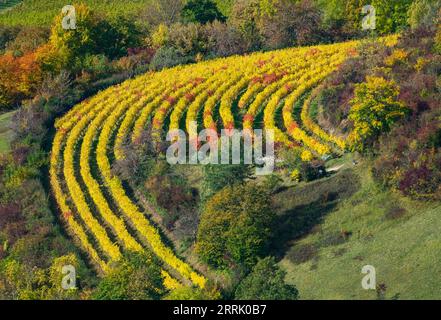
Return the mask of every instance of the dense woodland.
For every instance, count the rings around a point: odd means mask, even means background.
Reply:
[[[287,252],[295,259],[305,262],[315,249],[303,246],[301,251],[285,250],[287,245],[312,233],[320,218],[295,216],[286,240],[277,213],[293,197],[303,198],[294,192],[333,177],[324,154],[332,154],[333,159],[351,158],[351,166],[361,162],[376,188],[421,206],[439,204],[441,200],[441,28],[441,0],[331,0],[187,0],[114,1],[111,5],[92,0],[75,3],[77,29],[68,32],[61,27],[63,1],[24,1],[7,1],[12,7],[0,8],[0,113],[14,114],[7,125],[10,142],[0,152],[0,299],[297,299],[303,296],[296,284],[285,281],[288,271],[280,262]],[[244,165],[182,167],[169,165],[165,158],[166,143],[122,143],[122,149],[126,157],[113,161],[110,175],[118,175],[140,206],[147,202],[154,208],[152,219],[160,234],[182,260],[187,261],[208,279],[204,286],[178,285],[166,275],[154,250],[128,250],[105,272],[94,263],[65,226],[50,176],[56,121],[79,103],[88,102],[106,89],[142,75],[151,75],[179,65],[194,66],[230,56],[247,56],[295,47],[324,46],[359,39],[355,50],[329,76],[293,105],[293,110],[311,132],[325,142],[323,153],[318,145],[310,146],[306,137],[302,142],[314,152],[300,152],[279,144],[276,151],[283,159],[272,176],[256,178],[252,167]],[[332,202],[342,196],[340,179],[348,179],[347,186],[356,185],[356,179],[344,171],[331,186],[324,189],[314,204]],[[60,268],[67,264],[75,266],[77,273],[77,289],[62,290]],[[361,29],[362,6],[372,4],[377,12],[376,30]],[[260,81],[263,87],[278,81],[277,74],[265,73]],[[147,127],[139,134],[143,141],[154,141],[154,128]],[[335,239],[343,242],[352,235],[352,230],[341,229]],[[395,46],[386,45],[379,38],[399,34]],[[391,208],[389,214],[400,217],[402,208]],[[375,293],[382,299],[384,288],[380,286]],[[28,18],[33,11],[38,11],[33,20]],[[168,96],[170,104],[176,103]]]

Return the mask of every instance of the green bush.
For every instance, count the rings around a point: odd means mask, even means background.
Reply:
[[[348,0],[346,4],[346,14],[347,26],[351,31],[353,33],[362,33],[362,21],[365,15],[362,12],[362,8],[366,5],[372,5],[376,10],[376,31],[380,34],[386,34],[398,32],[407,27],[407,12],[413,0],[396,0],[392,1],[386,0]]]
[[[232,187],[232,186],[243,183],[246,179],[251,177],[251,170],[250,166],[242,165],[207,165],[203,167],[203,184],[201,192],[202,199],[204,200],[208,199],[216,193],[228,186]]]
[[[389,131],[394,123],[405,116],[410,111],[402,102],[398,101],[398,97],[400,89],[395,82],[387,80],[381,77],[369,77],[365,83],[357,84],[355,88],[355,98],[351,101],[352,107],[348,118],[354,123],[354,128],[349,137],[350,142],[354,150],[364,151],[366,147],[373,144],[381,134]]]
[[[271,227],[275,216],[271,206],[271,196],[266,188],[252,184],[233,187],[228,187],[214,195],[207,203],[202,214],[197,237],[196,251],[203,261],[215,267],[222,268],[237,266],[249,268],[256,262],[257,258],[265,253],[271,232]]]
[[[420,27],[430,27],[435,25],[437,21],[438,13],[441,8],[441,0],[415,0],[410,7],[408,13],[408,22],[411,28],[416,29]]]
[[[141,254],[128,252],[124,257],[112,270],[109,274],[104,277],[93,294],[93,298],[99,300],[156,300],[161,298],[165,292],[163,284],[163,277],[161,273],[160,263],[157,259],[149,250]]]
[[[225,21],[225,18],[219,10],[216,4],[211,0],[189,0],[185,5],[182,11],[182,16],[185,22],[196,22],[204,24],[209,22],[213,22],[215,20],[221,21]]]
[[[178,50],[173,47],[160,47],[157,51],[152,60],[150,65],[151,69],[157,71],[166,68],[173,67],[178,65],[187,63],[191,61],[191,58],[182,56],[178,51]]]
[[[267,258],[260,260],[253,268],[251,273],[245,278],[240,283],[236,290],[235,297],[238,300],[297,300],[299,295],[296,287],[286,284],[285,281],[286,272],[280,269],[274,258],[268,256]]]

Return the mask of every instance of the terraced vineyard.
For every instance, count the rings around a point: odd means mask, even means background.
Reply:
[[[138,142],[145,127],[150,126],[159,137],[162,130],[182,128],[189,130],[192,122],[202,118],[198,124],[199,128],[254,128],[263,127],[276,130],[276,141],[290,147],[303,149],[305,160],[323,156],[345,148],[345,142],[321,129],[308,115],[309,100],[304,101],[302,113],[294,112],[295,103],[337,68],[348,56],[356,54],[356,41],[332,45],[300,48],[214,60],[188,66],[182,66],[156,73],[149,73],[109,89],[78,105],[56,123],[57,130],[53,144],[50,167],[51,185],[62,216],[70,232],[79,242],[97,268],[104,272],[108,271],[124,250],[141,251],[148,247],[160,258],[169,285],[190,284],[204,287],[206,279],[180,258],[166,245],[149,218],[150,213],[130,198],[120,178],[112,174],[111,167],[114,160],[124,158],[124,141]],[[277,116],[281,111],[282,117]]]

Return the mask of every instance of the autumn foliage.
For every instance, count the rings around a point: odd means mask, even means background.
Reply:
[[[34,53],[28,53],[19,57],[15,57],[11,54],[7,54],[0,56],[0,109],[10,109],[18,104],[23,99],[30,97],[35,94],[38,84],[41,80],[42,76],[41,70]]]

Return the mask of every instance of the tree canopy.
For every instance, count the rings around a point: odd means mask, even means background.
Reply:
[[[298,291],[295,286],[292,286],[285,283],[286,272],[280,269],[273,257],[266,257],[268,258],[261,259],[253,268],[250,274],[242,280],[236,290],[235,298],[239,300],[298,300]]]

